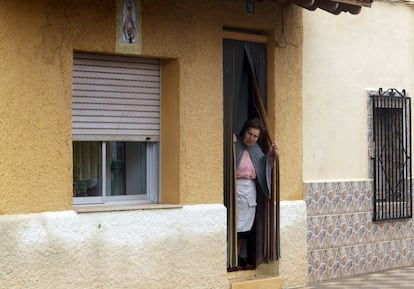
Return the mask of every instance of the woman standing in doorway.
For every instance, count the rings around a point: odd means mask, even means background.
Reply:
[[[257,192],[264,194],[268,199],[270,196],[271,168],[274,162],[277,148],[277,144],[272,144],[267,154],[264,154],[262,149],[257,143],[264,133],[264,127],[262,123],[259,119],[255,118],[245,122],[239,135],[239,137],[233,136],[235,144],[236,156],[236,175],[237,223],[238,245],[239,265],[242,267],[249,267],[247,258],[247,254],[244,240],[248,237],[252,229],[256,213],[256,206]]]

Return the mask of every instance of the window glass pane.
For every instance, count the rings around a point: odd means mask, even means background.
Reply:
[[[107,166],[106,171],[107,178],[106,183],[108,196],[127,195],[143,195],[147,194],[147,186],[146,182],[147,170],[146,143],[142,142],[109,142],[107,152]]]
[[[101,185],[102,181],[101,170],[101,146],[100,142],[84,141],[73,142],[73,197],[80,197],[101,196],[102,192]]]

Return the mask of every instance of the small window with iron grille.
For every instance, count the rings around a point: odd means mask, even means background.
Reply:
[[[400,91],[393,89],[384,91],[380,88],[378,92],[371,94],[372,116],[372,139],[373,143],[372,160],[373,190],[374,210],[373,221],[379,221],[396,219],[411,218],[412,216],[411,145],[411,102],[410,98],[406,96],[405,90]]]

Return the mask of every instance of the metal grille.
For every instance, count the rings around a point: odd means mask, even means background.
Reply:
[[[386,91],[379,89],[378,94],[372,95],[373,119],[373,138],[374,144],[373,167],[373,189],[374,209],[373,220],[378,221],[395,219],[412,218],[412,199],[411,146],[411,99],[407,97],[405,91],[400,92],[394,89],[390,89]]]

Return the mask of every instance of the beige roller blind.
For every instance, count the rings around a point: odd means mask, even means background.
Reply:
[[[73,75],[72,122],[73,140],[134,141],[158,141],[160,126],[160,67],[159,60],[135,57],[117,56],[74,52]]]

